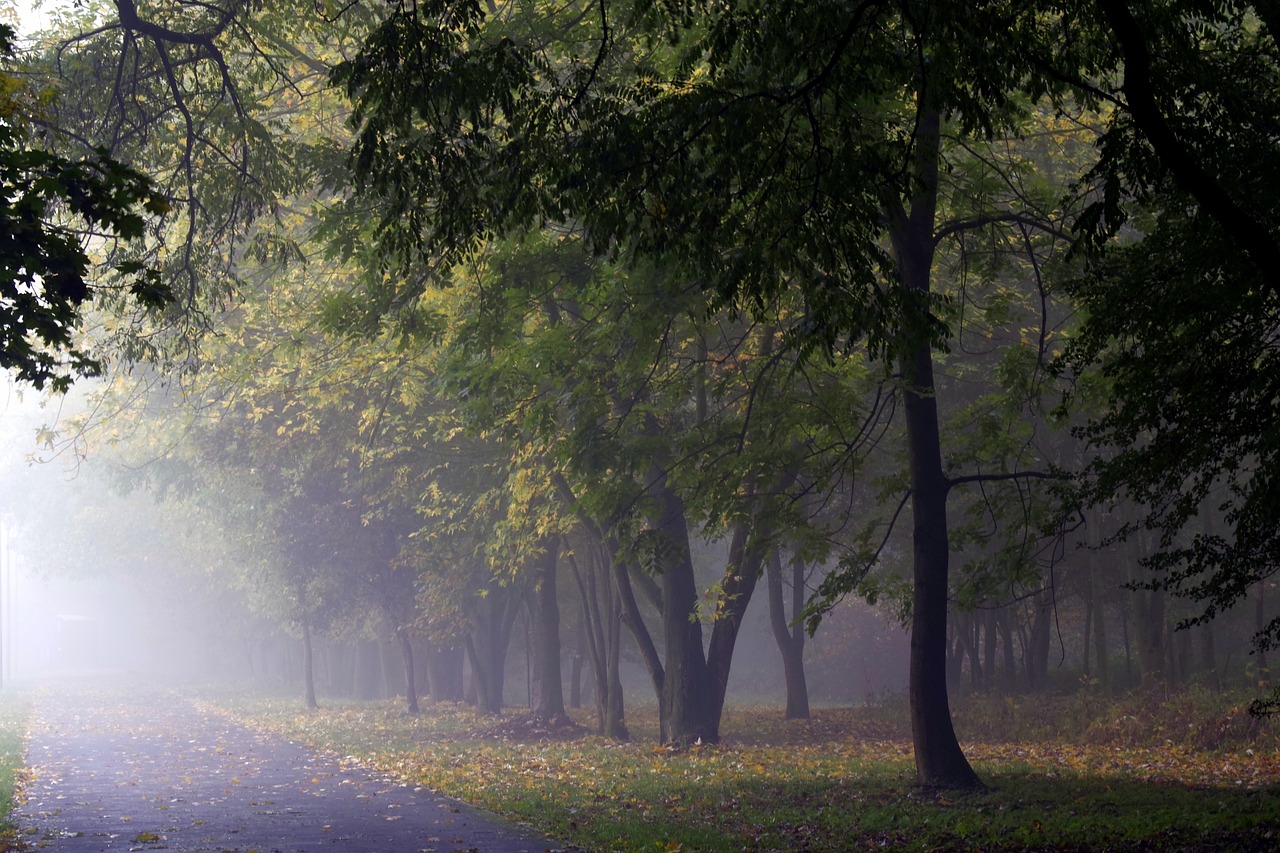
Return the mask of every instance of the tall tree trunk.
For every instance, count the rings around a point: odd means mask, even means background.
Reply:
[[[573,653],[571,660],[569,703],[570,709],[580,709],[582,705],[582,681],[586,658],[584,647],[586,643],[586,618],[584,614],[583,620],[579,622],[577,646]]]
[[[478,707],[484,712],[494,714],[500,713],[504,704],[505,667],[512,629],[520,608],[520,598],[509,588],[491,582],[487,588],[487,594],[477,603],[475,611],[475,628],[466,638],[466,650],[476,682]]]
[[[1053,610],[1053,597],[1051,588],[1045,587],[1038,591],[1034,599],[1035,610],[1029,635],[1029,641],[1024,652],[1025,656],[1024,663],[1029,688],[1036,689],[1044,687],[1047,681],[1049,653],[1051,644],[1051,625]]]
[[[947,620],[949,582],[949,540],[946,504],[951,484],[942,467],[938,411],[931,345],[924,333],[923,316],[918,328],[904,330],[901,361],[913,523],[913,599],[909,686],[910,713],[918,782],[922,785],[953,788],[983,788],[961,750],[953,728],[946,684]],[[891,214],[890,238],[900,280],[907,293],[903,302],[926,311],[930,295],[941,144],[941,117],[922,90],[917,115],[913,176],[916,186],[909,213],[900,207]]]
[[[711,741],[719,741],[719,724],[722,716],[734,650],[743,619],[763,570],[763,564],[772,536],[769,507],[764,498],[758,495],[754,477],[743,483],[742,496],[747,512],[745,518],[736,524],[731,541],[726,569],[721,581],[721,596],[707,651],[707,665],[711,680]],[[776,330],[770,324],[762,330],[757,355],[759,363],[767,363],[772,355]],[[778,477],[780,494],[794,479],[794,474],[789,469]]]
[[[1005,693],[1013,693],[1017,686],[1017,675],[1016,656],[1011,623],[1012,617],[1012,606],[1005,606],[998,611],[997,620],[1001,640],[1003,672],[1002,679],[1002,687]]]
[[[433,651],[433,644],[426,637],[412,637],[413,649],[413,657],[415,676],[414,682],[417,695],[420,702],[425,699],[428,705],[434,704],[437,698],[437,688],[433,685],[432,680],[430,657]]]
[[[610,598],[607,610],[609,617],[606,622],[607,634],[605,670],[604,682],[603,729],[605,736],[622,741],[629,740],[629,731],[626,724],[623,687],[621,679],[622,605],[617,592],[610,587]]]
[[[786,691],[786,719],[807,719],[810,715],[809,703],[803,656],[806,635],[801,624],[790,624],[786,611],[780,551],[774,549],[766,564],[766,576],[769,599],[769,613],[772,632],[782,658]],[[797,557],[792,560],[792,580],[793,602],[791,619],[798,620],[804,601],[804,563]]]
[[[1093,674],[1091,657],[1092,651],[1092,629],[1094,618],[1095,601],[1090,588],[1086,596],[1085,603],[1085,609],[1082,622],[1082,673],[1086,681],[1091,680]]]
[[[1107,596],[1101,576],[1101,560],[1095,550],[1090,556],[1090,574],[1089,579],[1091,594],[1095,602],[1092,613],[1093,621],[1090,627],[1093,633],[1093,642],[1095,653],[1097,682],[1105,690],[1110,690],[1111,684],[1109,651],[1106,630],[1106,609],[1105,604]]]
[[[727,567],[721,583],[722,602],[718,608],[707,651],[707,664],[711,678],[711,700],[710,719],[712,726],[712,741],[719,741],[719,724],[723,711],[735,644],[746,611],[758,582],[765,554],[763,544],[770,539],[770,524],[754,512],[750,519],[737,523],[731,542]]]
[[[650,491],[657,501],[658,515],[655,531],[658,540],[663,606],[662,616],[664,643],[663,681],[660,708],[660,728],[662,742],[686,745],[697,741],[712,742],[716,741],[716,729],[712,715],[712,684],[703,646],[702,624],[697,618],[698,595],[690,551],[688,531],[683,501],[666,480],[665,474],[655,470]]]
[[[434,643],[429,648],[428,667],[434,700],[458,702],[463,701],[465,692],[464,673],[464,647],[455,643],[446,648]]]
[[[378,644],[365,640],[359,640],[355,660],[355,672],[356,698],[363,700],[373,700],[383,698],[383,686],[380,650]]]
[[[589,544],[583,550],[588,559],[585,573],[571,555],[570,564],[583,601],[584,618],[588,620],[588,648],[591,652],[600,733],[604,736],[623,741],[629,739],[624,712],[624,700],[619,668],[622,623],[626,622],[640,650],[643,662],[650,675],[657,696],[661,698],[664,673],[656,647],[643,621],[630,584],[627,569],[620,560],[618,542],[605,534],[592,518],[578,510],[577,515]],[[555,481],[557,490],[568,507],[577,505],[568,482],[556,474]]]
[[[1267,624],[1265,594],[1266,580],[1260,580],[1256,585],[1255,612],[1255,633],[1260,633],[1265,630]],[[1259,684],[1264,687],[1270,684],[1270,673],[1267,653],[1265,648],[1257,648],[1255,651],[1258,661]]]
[[[400,686],[400,676],[397,666],[397,652],[393,649],[390,641],[376,643],[379,662],[379,669],[381,689],[381,698],[388,699],[398,695]]]
[[[558,536],[549,538],[543,545],[543,552],[538,558],[536,575],[534,633],[535,670],[534,683],[534,717],[547,723],[562,724],[568,720],[564,704],[561,662],[560,619],[557,586],[557,570],[560,541]]]
[[[1165,671],[1166,657],[1165,641],[1166,635],[1165,614],[1165,594],[1163,590],[1137,590],[1134,594],[1136,609],[1136,629],[1138,644],[1138,655],[1143,687],[1156,687],[1164,684],[1167,676]]]
[[[402,626],[397,631],[404,668],[404,673],[406,692],[406,710],[408,714],[414,715],[418,714],[420,710],[417,690],[415,660],[412,641],[407,629]]]
[[[625,718],[625,700],[620,673],[623,613],[623,603],[614,582],[615,574],[602,545],[593,552],[597,558],[592,562],[589,586],[600,629],[598,637],[599,656],[593,658],[592,665],[600,730],[604,737],[626,742],[630,737]],[[599,584],[593,583],[598,576]]]
[[[1217,664],[1214,626],[1211,621],[1200,628],[1201,644],[1201,666],[1205,674],[1205,682],[1210,688],[1215,690],[1220,689],[1221,683]]]
[[[1129,686],[1133,686],[1135,682],[1133,670],[1131,642],[1129,628],[1130,614],[1131,606],[1126,606],[1122,613],[1121,630],[1122,628],[1122,637],[1125,654],[1125,662],[1126,684]]]
[[[305,707],[309,710],[314,710],[318,708],[318,704],[316,696],[314,672],[314,658],[312,638],[309,622],[305,617],[302,621],[302,650],[304,685],[304,697]]]
[[[997,608],[991,606],[985,611],[984,620],[984,645],[983,649],[984,665],[984,690],[994,690],[996,686],[998,625]]]

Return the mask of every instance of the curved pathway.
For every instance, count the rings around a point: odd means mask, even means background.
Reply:
[[[109,689],[60,685],[40,687],[35,696],[27,758],[31,776],[16,818],[35,847],[57,851],[211,851],[217,853],[289,853],[324,850],[351,853],[539,853],[569,849],[531,830],[445,797],[342,764],[336,759],[242,726],[164,691],[134,685]]]

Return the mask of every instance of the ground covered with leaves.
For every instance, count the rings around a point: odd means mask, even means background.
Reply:
[[[18,831],[10,817],[20,791],[20,783],[25,762],[25,747],[30,708],[29,695],[10,691],[0,694],[0,851],[20,848]]]
[[[290,700],[218,700],[237,717],[411,781],[523,820],[589,850],[732,851],[892,849],[930,851],[1107,850],[1111,851],[1272,850],[1280,846],[1280,755],[1276,727],[1249,717],[1242,705],[1206,693],[1168,698],[1085,699],[985,699],[958,703],[957,724],[967,751],[990,790],[980,793],[928,791],[914,787],[911,748],[902,708],[820,709],[807,721],[785,721],[777,708],[734,709],[725,716],[723,743],[675,751],[657,745],[653,713],[632,710],[628,722],[636,739],[623,745],[592,736],[586,715],[576,727],[540,728],[516,711],[500,717],[477,717],[467,706],[437,705],[412,718],[394,704],[335,704],[309,714]]]

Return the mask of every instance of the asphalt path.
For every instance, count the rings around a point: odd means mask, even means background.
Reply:
[[[31,774],[16,820],[34,846],[55,851],[213,851],[217,853],[293,853],[297,851],[342,851],[346,853],[540,853],[572,849],[530,829],[421,788],[415,788],[242,725],[169,692],[143,686],[109,688],[48,684],[36,691],[27,761]]]

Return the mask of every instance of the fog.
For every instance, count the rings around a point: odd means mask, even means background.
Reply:
[[[128,489],[138,474],[111,457],[108,422],[95,421],[83,435],[79,432],[93,388],[84,383],[65,400],[8,387],[0,414],[0,516],[4,535],[0,610],[6,681],[91,673],[130,673],[167,682],[222,681],[280,691],[300,690],[302,657],[292,625],[262,602],[264,581],[251,567],[268,556],[246,550],[232,531],[214,530],[222,541],[211,550],[207,517],[188,502],[173,507],[144,488]],[[905,685],[907,653],[906,634],[883,615],[860,604],[845,604],[832,613],[806,651],[810,697],[815,705],[856,703],[902,691]],[[730,701],[777,704],[785,698],[783,676],[762,593],[750,609],[736,650],[730,685]],[[363,690],[365,699],[404,693],[386,659],[394,656],[393,635],[372,623],[315,637],[320,693],[353,691],[351,680],[333,672],[360,655],[346,649],[354,643],[374,647],[383,664],[382,684]],[[506,703],[518,707],[528,700],[526,634],[517,623],[507,658]],[[628,701],[648,702],[651,694],[637,655],[624,639],[624,672]],[[700,558],[712,578],[724,557],[722,544],[708,543]],[[567,679],[573,642],[573,617],[567,614],[562,628]]]
[[[65,430],[78,413],[77,400],[42,400],[38,394],[9,388],[0,417],[3,457],[0,461],[0,523],[3,527],[2,606],[5,677],[28,680],[48,675],[112,671],[133,671],[166,678],[198,678],[220,651],[212,641],[225,617],[194,584],[199,576],[158,518],[161,507],[146,493],[124,495],[113,490],[103,465],[81,445],[37,442],[49,430]]]

